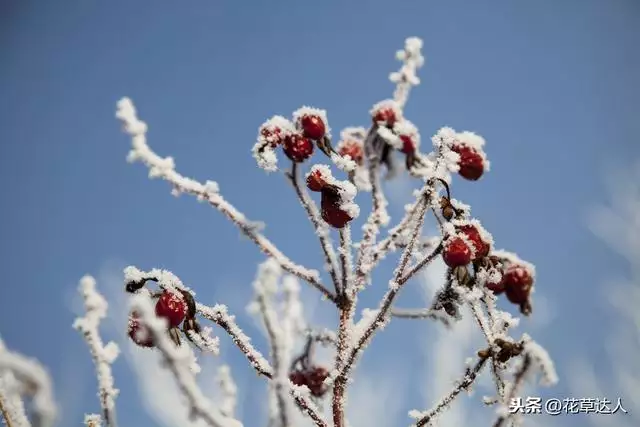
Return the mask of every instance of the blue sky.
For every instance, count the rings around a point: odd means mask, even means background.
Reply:
[[[454,182],[454,196],[473,206],[473,211],[501,246],[538,265],[538,290],[556,309],[554,321],[535,333],[557,359],[580,351],[595,359],[602,351],[604,310],[599,293],[601,282],[624,265],[588,231],[584,219],[587,208],[606,199],[603,177],[608,166],[639,157],[640,76],[640,3],[632,0],[501,1],[303,2],[125,2],[67,1],[62,3],[8,0],[0,6],[0,172],[3,188],[0,252],[4,281],[0,309],[0,333],[10,347],[38,358],[49,367],[60,390],[71,394],[61,426],[79,422],[84,411],[96,410],[90,361],[84,344],[70,326],[74,317],[71,301],[78,279],[84,274],[110,274],[128,264],[171,269],[208,301],[218,299],[242,313],[260,253],[217,213],[185,196],[175,200],[164,183],[148,181],[144,167],[125,163],[129,143],[113,115],[118,98],[131,96],[150,128],[149,143],[161,154],[173,156],[180,171],[199,180],[216,179],[227,197],[252,218],[267,222],[267,234],[298,262],[320,269],[319,250],[301,210],[282,177],[258,170],[250,154],[259,124],[274,114],[288,115],[303,104],[327,109],[334,135],[345,126],[366,125],[369,106],[393,93],[386,76],[398,66],[393,56],[409,35],[423,38],[426,66],[419,72],[423,83],[412,94],[405,115],[420,127],[424,141],[443,125],[484,135],[493,170],[479,183]],[[124,362],[117,366],[122,425],[150,422],[136,407],[136,389]],[[394,219],[408,196],[403,185],[391,184]],[[399,340],[408,341],[409,332],[431,330],[392,328]],[[380,356],[370,359],[373,365],[393,356],[380,349]],[[237,357],[232,364],[246,377],[247,371]],[[403,303],[418,293],[415,288],[404,295]]]

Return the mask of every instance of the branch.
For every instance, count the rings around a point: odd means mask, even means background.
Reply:
[[[12,373],[7,371],[0,371],[0,414],[8,427],[32,427],[25,412],[24,404],[19,394],[17,381]],[[5,347],[0,339],[0,351]]]
[[[52,386],[50,376],[40,364],[34,360],[25,357],[15,352],[12,352],[0,345],[0,372],[3,372],[3,377],[8,372],[15,378],[16,382],[20,387],[18,390],[22,389],[33,397],[33,427],[52,427],[56,419],[56,406],[54,402]],[[10,390],[6,399],[11,400],[16,390]],[[11,421],[18,422],[15,418]]]
[[[463,390],[467,390],[473,383],[484,366],[488,358],[489,357],[481,357],[473,367],[468,367],[463,377],[449,393],[441,399],[439,403],[432,409],[426,412],[421,413],[417,411],[411,411],[410,416],[418,421],[413,425],[416,427],[422,427],[426,425],[455,399]]]
[[[90,276],[84,276],[80,282],[79,290],[83,296],[86,311],[86,315],[75,320],[73,327],[81,332],[89,348],[97,373],[100,402],[102,410],[102,418],[108,427],[117,427],[115,404],[115,399],[120,391],[114,387],[114,381],[111,366],[119,354],[119,348],[113,341],[104,345],[98,330],[100,322],[106,317],[108,305],[105,299],[95,288],[96,284],[95,279]]]
[[[339,316],[338,338],[336,360],[335,366],[339,368],[345,365],[347,359],[349,346],[352,341],[353,319],[355,312],[355,301],[357,289],[353,280],[350,276],[352,271],[350,224],[340,231],[340,256],[342,269],[343,285],[344,290],[338,302]],[[345,427],[345,409],[347,376],[338,376],[335,381],[333,389],[332,410],[334,427]]]
[[[320,414],[321,412],[317,407],[308,397],[308,388],[305,386],[297,386],[289,381],[290,393],[296,403],[297,403],[298,407],[310,417],[317,427],[330,427]]]
[[[407,309],[393,308],[391,311],[391,316],[396,318],[403,319],[431,319],[441,321],[445,326],[450,327],[449,319],[441,314],[441,310],[437,310],[433,308]]]
[[[328,271],[333,282],[336,293],[339,293],[339,281],[337,275],[337,264],[336,257],[329,235],[329,230],[326,224],[322,220],[314,201],[310,198],[306,188],[300,185],[298,164],[292,161],[292,170],[287,175],[298,197],[310,220],[319,239],[325,258],[326,265],[328,266]],[[335,299],[329,298],[333,301]]]
[[[408,272],[398,280],[398,285],[402,285],[410,279],[423,268],[428,265],[442,252],[443,248],[443,241],[441,241],[435,249],[431,253],[427,255],[412,267],[409,272]]]
[[[268,362],[261,353],[254,348],[250,339],[235,322],[235,317],[228,314],[228,308],[224,305],[218,304],[212,307],[207,306],[200,303],[196,303],[196,310],[198,314],[221,327],[231,337],[233,341],[246,357],[257,372],[262,375],[271,378],[272,376],[272,369]],[[124,271],[125,279],[125,287],[128,292],[135,292],[136,289],[140,289],[148,281],[152,281],[157,282],[160,287],[164,289],[169,289],[174,288],[189,292],[190,291],[177,276],[166,270],[154,269],[148,272],[142,271],[132,266],[128,266]]]
[[[270,345],[273,367],[273,389],[277,404],[277,410],[275,416],[279,417],[279,427],[289,427],[289,415],[285,395],[284,384],[288,381],[286,367],[283,361],[282,346],[281,327],[278,320],[277,315],[272,307],[272,298],[277,289],[277,282],[280,276],[280,272],[279,267],[275,261],[268,260],[260,265],[254,285],[254,289],[256,294],[256,302],[258,306],[267,335],[268,341]]]
[[[531,358],[529,354],[525,354],[523,362],[519,369],[516,373],[514,377],[514,382],[511,387],[510,391],[507,397],[506,402],[512,401],[516,396],[519,390],[524,383],[526,376],[532,364]],[[508,420],[512,418],[513,414],[508,413],[506,414],[501,414],[496,421],[492,427],[502,427]]]
[[[237,387],[232,377],[230,367],[227,365],[223,365],[218,368],[218,375],[217,380],[222,392],[222,401],[220,404],[220,412],[227,417],[234,417],[237,400]]]
[[[416,74],[417,70],[423,66],[424,62],[424,58],[421,53],[423,43],[422,40],[416,37],[412,37],[405,40],[405,50],[397,51],[396,56],[403,64],[399,71],[390,74],[389,79],[396,84],[396,88],[394,92],[394,100],[402,109],[406,103],[412,86],[418,85],[420,81]]]
[[[142,294],[132,296],[131,308],[139,314],[142,322],[148,327],[157,348],[160,352],[167,367],[173,375],[179,388],[188,402],[190,409],[190,415],[201,419],[211,427],[243,427],[239,421],[225,416],[207,399],[198,385],[194,376],[189,367],[190,361],[186,346],[176,347],[166,333],[166,320],[156,317],[153,306],[149,297]]]
[[[249,220],[232,205],[223,198],[219,191],[217,183],[209,181],[204,184],[179,174],[175,169],[174,161],[171,157],[161,158],[148,146],[146,140],[147,124],[138,119],[136,110],[130,98],[123,98],[118,102],[116,117],[123,121],[124,131],[132,137],[132,149],[129,154],[128,161],[132,162],[139,161],[145,164],[149,169],[149,178],[161,178],[172,184],[174,194],[186,193],[196,196],[198,200],[205,201],[218,210],[229,219],[251,240],[266,254],[276,260],[284,270],[306,281],[319,290],[329,299],[333,301],[333,295],[322,285],[318,271],[308,269],[293,262],[286,256],[269,240],[259,232],[257,224]]]

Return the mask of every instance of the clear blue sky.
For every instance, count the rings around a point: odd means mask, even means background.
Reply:
[[[259,125],[272,114],[287,114],[303,104],[326,108],[334,134],[345,126],[366,125],[371,104],[392,94],[387,75],[398,67],[393,56],[407,36],[423,37],[426,66],[419,72],[423,82],[412,95],[405,114],[420,127],[425,142],[441,125],[478,132],[486,138],[493,170],[478,184],[456,181],[454,196],[470,204],[501,247],[512,249],[538,266],[539,290],[558,307],[558,315],[540,340],[559,358],[570,349],[586,349],[595,357],[600,353],[600,300],[593,292],[618,262],[587,230],[583,219],[586,208],[604,199],[602,177],[609,163],[640,156],[640,50],[640,2],[632,0],[598,0],[474,1],[258,2],[202,1],[182,2],[69,0],[60,2],[4,0],[0,5],[0,179],[3,184],[0,250],[3,280],[0,302],[0,333],[11,347],[40,359],[50,368],[58,387],[82,391],[82,401],[64,419],[66,426],[77,425],[83,412],[97,408],[90,376],[78,381],[74,372],[91,372],[91,363],[83,342],[70,327],[74,316],[68,304],[80,276],[130,264],[171,269],[205,298],[249,296],[249,285],[262,255],[217,213],[187,197],[174,199],[164,183],[148,181],[144,167],[125,163],[129,142],[114,117],[115,101],[129,95],[150,127],[150,143],[160,153],[173,155],[180,170],[196,179],[216,179],[229,199],[252,218],[268,222],[267,233],[300,262],[320,268],[317,248],[309,227],[283,179],[259,171],[249,153]],[[118,366],[122,426],[149,422],[143,414],[134,415],[133,390],[124,363]]]

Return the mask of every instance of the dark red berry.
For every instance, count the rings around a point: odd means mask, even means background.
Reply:
[[[155,307],[155,312],[157,316],[167,319],[170,328],[179,326],[184,319],[186,314],[186,303],[181,295],[165,290],[161,295],[158,300]]]
[[[517,264],[508,267],[504,274],[503,279],[505,291],[508,300],[513,303],[521,305],[527,303],[533,284],[533,278],[529,270],[522,266]]]
[[[458,229],[460,232],[465,234],[474,247],[475,253],[472,260],[480,259],[486,257],[489,253],[491,248],[489,244],[484,241],[479,231],[473,224],[468,224],[458,227]]]
[[[141,320],[138,314],[134,312],[129,316],[128,323],[127,333],[131,340],[137,345],[141,347],[154,347],[153,337],[149,329],[146,325],[142,324]]]
[[[339,148],[339,154],[344,157],[348,155],[357,165],[362,165],[364,158],[363,148],[361,143],[357,141],[344,141]]]
[[[314,170],[308,174],[306,180],[307,186],[311,191],[318,192],[322,190],[326,186],[326,182],[322,176],[322,173],[318,170]]]
[[[471,261],[471,250],[467,244],[462,238],[455,236],[446,241],[443,251],[443,260],[451,268],[468,265]]]
[[[285,154],[293,161],[297,163],[302,163],[313,154],[314,144],[309,139],[297,134],[292,134],[285,137],[283,145]]]
[[[310,390],[312,395],[316,397],[320,397],[326,393],[327,388],[324,384],[324,380],[328,377],[329,373],[325,368],[318,366],[311,368],[307,373],[307,385]]]
[[[299,370],[295,370],[295,371],[290,372],[289,377],[290,381],[294,384],[298,386],[308,385],[307,384],[307,377],[304,372],[303,372]]]
[[[321,140],[325,135],[326,131],[326,127],[324,122],[320,116],[314,115],[303,115],[300,119],[300,126],[302,129],[304,136],[313,140]]]
[[[399,136],[400,140],[404,143],[400,151],[406,154],[411,154],[415,152],[415,144],[411,137],[407,135],[401,135]]]
[[[384,122],[384,125],[389,128],[393,128],[397,120],[396,114],[393,109],[389,108],[383,108],[377,111],[376,111],[373,117],[373,122],[376,123]]]
[[[504,278],[502,277],[497,281],[491,279],[490,277],[485,284],[486,287],[490,290],[496,295],[498,295],[504,292],[505,290]]]
[[[261,128],[260,133],[265,140],[270,143],[270,145],[274,148],[283,142],[282,132],[280,128],[276,126],[266,126]]]
[[[335,228],[341,229],[350,221],[353,219],[350,215],[339,207],[342,201],[338,193],[333,189],[329,187],[325,187],[322,192],[321,201],[321,214],[324,221]]]
[[[453,145],[455,146],[451,149],[460,155],[460,159],[458,163],[460,168],[459,171],[460,176],[468,180],[475,181],[479,179],[484,174],[484,161],[481,155],[474,149],[465,145]]]

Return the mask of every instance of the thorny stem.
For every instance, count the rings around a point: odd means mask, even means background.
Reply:
[[[415,427],[422,427],[427,425],[442,409],[446,407],[464,390],[468,389],[473,383],[484,366],[488,358],[486,357],[481,357],[472,368],[468,367],[462,379],[449,394],[442,398],[439,403],[416,422]]]
[[[320,242],[325,258],[326,263],[329,267],[328,271],[334,284],[336,294],[340,293],[340,283],[336,272],[337,270],[335,255],[331,242],[328,236],[327,229],[323,224],[315,204],[308,194],[305,187],[300,185],[299,172],[298,164],[292,161],[292,171],[286,174],[293,186],[298,198],[306,212],[309,219],[314,227],[315,231],[319,238]],[[333,302],[336,298],[330,298]]]
[[[276,331],[277,325],[272,325],[270,316],[266,315],[268,309],[263,295],[258,296],[257,301],[260,306],[260,312],[264,314],[262,317],[269,340],[271,349],[273,368],[273,376],[272,380],[276,380],[274,386],[277,404],[280,427],[289,427],[289,415],[284,393],[284,385],[281,380],[286,377],[286,373],[282,373],[282,356],[280,353],[280,348],[278,344],[280,340]]]
[[[312,420],[315,423],[316,427],[330,427],[327,423],[320,415],[320,411],[313,404],[313,403],[305,399],[299,394],[292,389],[291,394],[293,398],[301,410],[307,414]]]

